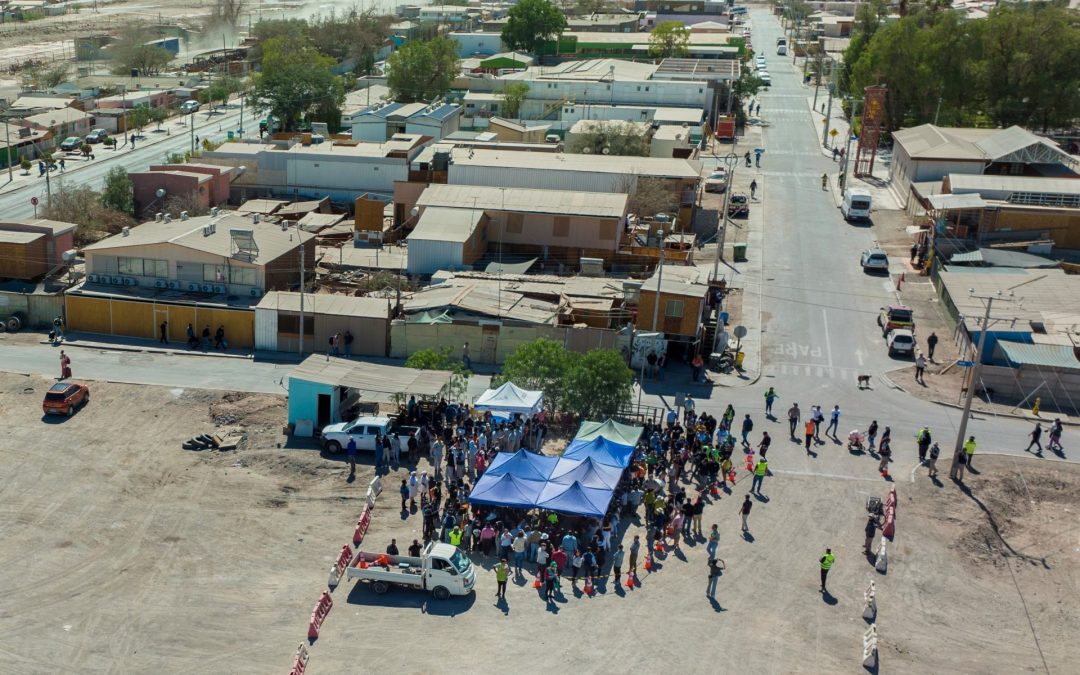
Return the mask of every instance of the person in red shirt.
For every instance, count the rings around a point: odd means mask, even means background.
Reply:
[[[551,555],[552,561],[556,563],[559,574],[562,574],[568,562],[568,555],[561,546],[556,549],[556,551]]]

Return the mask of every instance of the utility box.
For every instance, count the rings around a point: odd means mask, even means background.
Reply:
[[[735,262],[746,262],[747,258],[746,254],[747,248],[747,243],[737,243],[733,245],[733,257]]]

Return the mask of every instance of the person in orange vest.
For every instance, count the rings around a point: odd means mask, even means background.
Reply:
[[[812,417],[805,422],[805,448],[808,455],[811,455],[810,447],[814,439],[814,435],[816,427],[816,422]]]

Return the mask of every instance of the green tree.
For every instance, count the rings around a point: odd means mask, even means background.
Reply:
[[[29,159],[24,157],[20,160],[19,164],[24,173],[24,175],[28,175],[32,166],[32,164]]]
[[[130,128],[134,128],[138,133],[151,121],[152,117],[151,109],[146,105],[138,105],[131,109],[126,116],[126,125]]]
[[[521,107],[530,89],[529,85],[523,82],[510,82],[504,86],[502,91],[503,101],[502,116],[512,119],[518,118]]]
[[[159,107],[157,108],[153,108],[149,110],[149,121],[155,123],[159,132],[161,129],[161,124],[168,118],[169,114],[165,108]]]
[[[114,167],[107,173],[102,191],[99,198],[102,206],[129,215],[134,214],[133,184],[126,170],[122,167]]]
[[[649,39],[649,55],[655,58],[662,59],[672,57],[685,57],[689,54],[690,32],[681,21],[664,21],[657,25],[651,33]]]
[[[595,349],[588,352],[573,363],[566,376],[566,408],[579,414],[585,419],[601,419],[614,415],[632,402],[634,376],[619,351],[610,349]]]
[[[552,413],[559,411],[566,395],[566,380],[569,370],[580,356],[566,350],[561,343],[543,338],[534,341],[523,344],[507,357],[503,365],[502,374],[499,380],[503,382],[509,381],[522,388],[543,391],[545,408]]]
[[[340,106],[344,99],[344,87],[340,79],[331,72],[334,60],[302,42],[292,41],[282,38],[271,38],[262,44],[262,70],[256,75],[253,91],[257,106],[270,111],[272,115],[280,120],[284,130],[295,130],[304,118],[340,124]],[[332,119],[336,111],[338,120]]]
[[[128,75],[131,70],[137,70],[142,76],[153,76],[159,74],[163,68],[171,62],[173,57],[170,52],[158,46],[147,43],[155,38],[141,26],[132,26],[122,31],[117,40],[110,45],[109,52],[115,62],[114,73]]]
[[[520,50],[536,54],[543,44],[556,38],[565,30],[567,23],[565,15],[553,4],[548,0],[520,0],[508,11],[508,19],[501,32],[502,41],[511,51]]]
[[[851,94],[862,93],[852,91],[850,87],[851,67],[859,60],[877,31],[884,23],[888,15],[889,7],[885,0],[870,0],[858,4],[848,46],[845,50],[839,72],[838,84],[841,91]]]
[[[395,100],[403,102],[430,101],[447,93],[459,70],[456,40],[441,36],[429,41],[412,41],[389,56],[386,68],[387,84]]]
[[[101,202],[99,193],[86,186],[74,185],[54,192],[51,198],[41,211],[41,218],[76,224],[75,239],[76,246],[82,246],[99,240],[111,234],[119,233],[124,226],[134,225],[135,221],[129,214],[106,207]]]
[[[372,10],[360,10],[355,7],[342,14],[331,11],[328,15],[314,19],[310,23],[309,36],[314,46],[323,53],[334,58],[340,63],[351,60],[356,61],[357,67],[363,69],[368,64],[374,65],[375,56],[385,43],[390,31],[391,17],[379,14]]]
[[[566,152],[578,154],[602,154],[620,156],[649,156],[649,142],[648,129],[646,125],[629,122],[613,121],[598,121],[590,124],[586,133],[576,134],[572,141],[567,144]]]
[[[412,353],[405,362],[405,367],[421,370],[439,370],[450,371],[452,374],[449,382],[440,394],[450,400],[456,399],[465,393],[471,372],[464,365],[462,361],[452,358],[450,354],[450,348],[446,347],[439,349],[423,349]]]

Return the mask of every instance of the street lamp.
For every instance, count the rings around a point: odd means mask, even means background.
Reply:
[[[717,248],[712,276],[714,283],[718,277],[719,262],[722,258],[725,239],[726,239],[726,227],[728,212],[729,199],[732,186],[734,173],[740,159],[736,153],[732,152],[716,159],[721,160],[727,166],[728,174],[726,178],[725,195],[723,206],[718,223]]]

